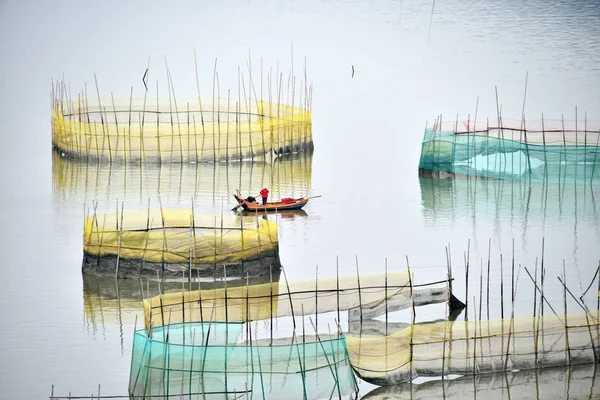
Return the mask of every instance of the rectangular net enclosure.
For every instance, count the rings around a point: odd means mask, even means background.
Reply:
[[[84,246],[83,272],[127,278],[137,278],[142,276],[181,279],[202,277],[221,278],[226,274],[231,277],[240,277],[264,275],[281,269],[278,251],[278,230],[277,223],[253,216],[224,216],[197,214],[190,210],[174,210],[150,209],[145,210],[91,215],[85,218],[83,241]]]
[[[507,318],[499,320],[445,321],[426,324],[414,324],[399,332],[383,337],[376,338],[346,337],[347,344],[353,368],[359,377],[371,383],[383,386],[409,382],[420,376],[439,376],[451,374],[468,375],[593,363],[600,359],[600,311],[522,318]]]
[[[228,398],[244,398],[267,399],[323,399],[348,395],[356,390],[356,385],[343,335],[308,341],[293,340],[288,343],[270,345],[266,344],[239,341],[244,324],[207,322],[202,323],[181,323],[135,331],[132,353],[129,388],[130,395],[138,398],[156,396],[199,399],[224,398],[225,393],[229,394]]]
[[[499,123],[490,126],[490,122],[468,121],[444,122],[436,121],[432,127],[426,127],[422,144],[419,170],[421,174],[440,176],[457,174],[461,175],[500,179],[525,179],[537,181],[571,181],[598,184],[600,179],[596,166],[600,163],[600,121],[569,121],[559,120],[521,121],[501,119]]]
[[[64,82],[57,82],[57,93],[53,91],[51,117],[53,146],[68,157],[123,162],[172,162],[176,163],[232,161],[263,159],[271,160],[273,156],[303,152],[311,152],[313,148],[310,99],[307,95],[299,105],[284,104],[279,96],[276,101],[266,101],[255,97],[199,99],[185,98],[152,99],[148,98],[107,99],[88,97],[86,92],[78,93],[76,101],[64,92]]]

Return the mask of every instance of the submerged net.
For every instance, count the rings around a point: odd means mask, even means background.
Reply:
[[[445,321],[428,324],[414,324],[399,332],[380,338],[347,337],[347,343],[353,367],[358,376],[367,381],[379,385],[391,385],[411,381],[419,376],[439,376],[451,374],[462,374],[467,375],[578,364],[593,363],[600,357],[600,311],[593,312],[531,318],[520,318],[491,321],[465,321],[457,322]]]
[[[513,121],[503,120],[496,126],[489,126],[489,123],[473,122],[443,122],[426,129],[423,138],[419,168],[422,173],[441,173],[471,175],[489,178],[545,180],[556,181],[567,180],[600,183],[600,175],[596,170],[596,166],[600,161],[600,122],[596,121],[577,122],[569,121]]]
[[[79,158],[129,162],[205,162],[253,160],[270,158],[271,154],[280,155],[313,150],[311,111],[306,108],[252,99],[243,103],[229,99],[202,100],[194,99],[159,100],[141,99],[112,99],[95,101],[81,96],[77,101],[53,99],[51,116],[53,145],[68,156]]]
[[[189,323],[173,324],[148,330],[143,329],[135,332],[134,337],[129,388],[130,394],[134,396],[184,396],[188,398],[223,398],[224,393],[249,394],[248,398],[267,399],[312,399],[337,397],[347,395],[354,391],[356,386],[343,336],[314,341],[272,345],[262,345],[258,343],[237,343],[244,324],[214,323]]]
[[[162,277],[189,277],[208,276],[212,277],[257,275],[280,269],[278,250],[278,229],[276,223],[252,216],[236,216],[228,217],[196,214],[191,210],[148,210],[88,216],[84,222],[84,272],[115,275],[122,277],[156,276],[158,271]]]

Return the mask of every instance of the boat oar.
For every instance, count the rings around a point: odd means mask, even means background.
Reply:
[[[302,197],[294,200],[296,201],[304,199],[308,200],[316,198],[322,197],[322,195],[315,195],[317,196],[313,196],[306,198]]]

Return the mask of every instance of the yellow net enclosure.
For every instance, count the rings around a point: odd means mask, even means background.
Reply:
[[[409,275],[407,270],[388,272],[386,281],[386,274],[377,274],[360,276],[360,283],[356,277],[347,277],[300,281],[293,281],[288,284],[279,282],[237,287],[163,294],[144,301],[145,322],[146,327],[163,325],[168,323],[213,321],[224,322],[243,322],[295,315],[323,313],[339,310],[348,310],[358,307],[379,307],[386,297],[402,296],[410,299]]]
[[[88,98],[86,92],[79,93],[76,101],[64,93],[64,83],[57,83],[57,92],[53,91],[51,118],[53,146],[69,157],[124,162],[173,162],[178,163],[232,161],[267,159],[277,156],[313,150],[312,121],[309,96],[305,95],[299,106],[293,105],[283,104],[280,97],[276,101],[266,101],[247,97],[239,99],[187,99],[181,98],[155,99],[145,98],[114,99]]]
[[[589,363],[595,362],[600,336],[600,310],[584,313],[483,321],[447,321],[425,324],[414,324],[399,332],[380,338],[366,338],[347,336],[346,340],[352,364],[357,375],[368,382],[383,386],[412,381],[419,376],[439,376],[451,374],[461,374],[465,375]]]
[[[83,272],[134,278],[143,276],[180,279],[202,277],[220,278],[225,275],[241,277],[263,275],[281,268],[278,251],[278,229],[276,223],[252,216],[234,216],[230,217],[196,214],[191,210],[153,210],[144,211],[118,212],[85,217],[83,241],[84,246]]]

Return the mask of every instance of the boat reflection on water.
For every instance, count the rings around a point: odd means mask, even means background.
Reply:
[[[273,212],[268,213],[260,212],[248,211],[244,210],[237,212],[241,215],[245,216],[249,216],[258,215],[264,219],[274,221],[277,219],[292,220],[296,219],[300,219],[308,217],[308,214],[303,210],[293,210]]]

